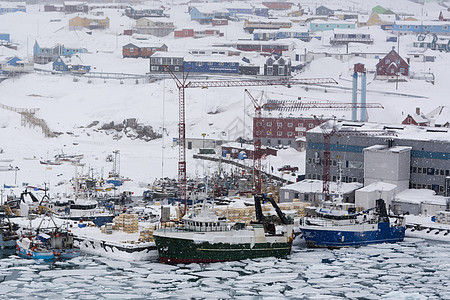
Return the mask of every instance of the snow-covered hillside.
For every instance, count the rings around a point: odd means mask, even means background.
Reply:
[[[129,188],[138,188],[160,176],[176,177],[177,171],[178,149],[173,146],[173,138],[178,138],[178,90],[168,74],[165,80],[148,83],[143,81],[125,80],[122,85],[118,80],[93,79],[90,83],[85,79],[75,82],[72,76],[34,73],[5,80],[0,83],[0,103],[17,108],[39,108],[36,116],[45,120],[51,129],[62,134],[55,138],[45,138],[40,129],[21,126],[21,114],[0,109],[0,146],[4,151],[0,159],[15,159],[11,164],[20,168],[16,176],[15,172],[0,172],[0,184],[20,184],[24,182],[39,184],[49,180],[52,185],[71,178],[75,171],[73,166],[67,165],[49,167],[39,164],[39,160],[24,160],[33,157],[47,159],[60,152],[85,154],[85,172],[89,167],[105,175],[113,167],[104,158],[114,150],[121,150],[121,174],[132,179]],[[87,48],[89,52],[79,55],[83,62],[92,66],[92,72],[119,72],[133,74],[146,74],[150,68],[148,59],[122,59],[122,46],[135,40],[130,36],[122,35],[123,30],[131,28],[136,22],[115,9],[104,9],[105,15],[111,19],[111,28],[103,31],[68,31],[68,20],[74,16],[61,13],[44,13],[42,5],[27,5],[27,13],[16,13],[0,15],[0,32],[10,32],[12,41],[19,45],[17,52],[0,46],[0,57],[14,55],[31,58],[34,42],[72,44]],[[368,111],[371,122],[399,123],[418,106],[425,112],[446,104],[450,89],[447,76],[450,65],[450,53],[433,52],[437,60],[433,63],[411,62],[412,72],[433,72],[436,78],[434,85],[425,81],[413,80],[397,84],[373,80],[373,74],[368,75],[368,87],[367,101],[381,103],[386,109]],[[203,132],[207,138],[227,138],[223,131],[236,123],[251,126],[254,112],[250,100],[245,96],[244,88],[186,89],[186,137],[201,138]],[[354,63],[364,63],[371,70],[378,61],[372,59],[354,58],[345,63],[333,58],[315,59],[297,78],[331,77],[339,82],[337,88],[314,87],[307,90],[303,87],[254,87],[249,90],[256,96],[262,91],[272,99],[284,99],[327,100],[351,103],[351,77]],[[219,28],[225,32],[224,37],[174,39],[173,34],[163,38],[151,37],[150,42],[166,43],[170,51],[187,50],[193,47],[208,47],[213,43],[252,37],[243,31],[243,22],[231,22],[227,28]],[[149,126],[164,137],[148,142],[123,137],[117,141],[112,135],[96,130],[103,124],[111,122],[119,123],[128,118],[137,118],[139,123]],[[366,1],[348,1],[348,7],[366,11],[377,4],[385,5],[393,10],[421,16],[437,16],[442,8],[435,4],[420,5],[409,1]],[[177,28],[208,28],[190,20],[186,5],[179,5],[176,1],[168,12]],[[376,43],[370,46],[349,45],[351,51],[389,51],[394,44],[385,42],[387,33],[377,28],[370,28]],[[280,151],[280,156],[264,163],[279,166],[286,164],[297,165],[304,169],[304,154],[291,150]],[[193,150],[188,152],[188,176],[198,176],[204,174],[203,166],[212,171],[216,169],[215,164],[191,160]],[[293,40],[299,53],[316,49],[331,49],[325,39],[309,43]],[[300,115],[334,115],[339,118],[351,118],[351,111],[311,111],[291,112]],[[401,37],[399,54],[406,55],[411,49],[412,37]],[[306,7],[315,8],[323,3],[317,1],[313,3],[300,3]],[[251,138],[251,132],[239,124],[245,138]],[[99,121],[99,126],[87,128],[93,121]],[[36,67],[51,69],[50,65]],[[333,1],[322,1],[329,5]]]

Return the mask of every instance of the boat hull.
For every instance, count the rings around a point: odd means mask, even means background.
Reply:
[[[33,251],[29,249],[26,249],[18,245],[17,244],[16,249],[17,254],[23,257],[27,258],[36,259],[51,260],[55,258],[53,251],[49,251],[41,252]]]
[[[174,264],[181,263],[205,263],[240,260],[267,257],[272,257],[283,258],[290,254],[292,246],[292,238],[288,237],[285,242],[265,242],[245,243],[241,242],[235,243],[211,243],[206,241],[200,242],[193,239],[186,239],[154,234],[153,236],[156,244],[160,261],[164,263]]]
[[[62,250],[56,249],[54,250],[53,251],[54,257],[64,259],[69,259],[74,258],[80,256],[81,252],[80,249],[64,249]]]
[[[381,243],[393,243],[403,241],[405,234],[405,226],[390,226],[389,223],[378,223],[364,228],[364,225],[360,224],[349,226],[321,227],[308,226],[300,227],[308,247],[313,248],[335,248],[357,246]]]

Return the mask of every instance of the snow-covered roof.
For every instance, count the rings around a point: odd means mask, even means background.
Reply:
[[[429,121],[426,117],[426,116],[422,114],[418,114],[414,113],[409,115],[416,121],[416,122],[420,124],[421,123],[428,123]]]
[[[85,2],[68,1],[65,1],[64,4],[64,6],[72,6],[87,5],[87,3]]]
[[[411,125],[383,123],[355,122],[352,123],[357,125],[353,127],[351,122],[343,121],[337,121],[335,125],[338,134],[340,130],[350,131],[362,131],[369,132],[372,130],[376,131],[383,130],[394,132],[397,134],[396,139],[407,139],[425,141],[434,140],[446,142],[450,142],[450,133],[445,129],[439,130],[435,130],[435,128]],[[318,126],[308,131],[322,134],[320,126]],[[327,128],[331,128],[333,121],[327,121],[326,124]]]
[[[280,189],[285,190],[292,190],[297,191],[303,193],[322,193],[323,189],[323,181],[319,180],[305,179],[305,180],[291,184],[285,186]],[[355,182],[351,183],[342,183],[338,189],[338,184],[335,182],[330,182],[329,191],[334,194],[339,191],[344,194],[349,193],[362,187],[363,185],[360,183]]]
[[[358,19],[357,17],[358,22],[363,23],[367,23],[371,15],[358,15]]]
[[[334,30],[333,28],[333,33],[336,34],[370,34],[369,30],[368,30],[365,28],[348,28],[350,29],[335,28]]]
[[[374,145],[372,146],[366,147],[365,150],[376,151],[384,151],[389,152],[398,153],[406,151],[410,151],[412,148],[413,147],[405,146],[398,146],[388,147],[385,145]]]
[[[183,58],[187,55],[189,55],[189,52],[185,51],[158,51],[152,54],[152,58],[155,57],[179,57]]]
[[[241,61],[240,57],[234,56],[227,56],[214,54],[212,55],[195,55],[189,54],[184,57],[185,62],[186,61],[203,62],[231,62],[240,63]]]
[[[335,20],[331,19],[326,20],[318,19],[316,20],[311,21],[311,24],[338,24],[349,25],[353,25],[356,23],[353,21]]]
[[[378,181],[380,182],[375,182],[364,187],[358,190],[358,191],[365,192],[388,191],[392,191],[396,189],[398,187],[395,185],[390,183],[384,182]]]
[[[7,8],[12,8],[25,7],[26,5],[26,3],[22,2],[13,2],[15,3],[7,2],[0,2],[0,7]]]
[[[406,25],[417,26],[421,25],[428,26],[450,26],[450,22],[434,21],[395,21],[395,24],[399,25],[408,26]]]
[[[396,16],[392,14],[380,14],[378,15],[380,19],[383,23],[391,23],[393,24],[396,20]]]
[[[227,9],[220,6],[215,3],[210,3],[212,4],[196,4],[194,7],[199,11],[202,13],[229,13],[229,11]]]
[[[446,197],[434,194],[436,193],[432,190],[426,189],[408,189],[399,193],[395,196],[394,200],[408,203],[418,204],[422,203],[440,205],[446,205],[447,201]]]

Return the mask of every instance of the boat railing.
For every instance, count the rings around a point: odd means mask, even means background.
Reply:
[[[164,223],[158,224],[155,229],[156,230],[160,229],[166,231],[183,231],[204,232],[215,232],[226,231],[230,231],[231,229],[228,225],[210,226],[204,227],[206,226],[186,226],[183,224],[175,224],[172,222],[166,224]]]

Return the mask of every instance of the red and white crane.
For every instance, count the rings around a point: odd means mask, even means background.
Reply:
[[[283,85],[289,87],[292,85],[303,85],[326,84],[338,84],[333,78],[316,78],[294,79],[286,78],[263,80],[239,80],[207,81],[188,81],[189,72],[183,74],[181,79],[176,76],[166,65],[165,70],[169,73],[175,82],[179,91],[179,139],[178,137],[179,149],[178,176],[178,197],[185,201],[184,213],[186,213],[187,208],[186,193],[187,195],[186,180],[186,147],[185,130],[186,126],[185,119],[185,89],[190,88],[228,87],[262,86],[266,86]]]
[[[262,114],[262,109],[267,110],[273,110],[282,111],[286,110],[290,111],[312,109],[329,109],[333,110],[359,108],[384,108],[380,103],[366,103],[362,104],[358,103],[343,103],[326,101],[322,102],[310,102],[288,101],[272,101],[261,105],[251,94],[246,88],[245,91],[253,103],[255,110],[255,118],[261,120]],[[262,155],[261,150],[261,133],[263,129],[263,125],[262,122],[254,122],[254,134],[253,138],[254,142],[254,173],[255,193],[260,194],[262,190],[262,182],[261,159]],[[329,135],[324,134],[328,140],[328,147],[329,145],[329,138],[334,132]],[[328,153],[328,162],[329,160],[329,150]],[[324,153],[324,162],[326,159]],[[328,169],[328,175],[329,173],[329,167]],[[326,186],[329,186],[328,182]],[[325,164],[324,169],[325,171]]]

